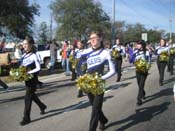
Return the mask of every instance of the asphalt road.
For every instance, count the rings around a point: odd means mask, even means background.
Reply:
[[[40,115],[38,107],[33,103],[32,107],[31,116],[31,123],[23,127],[19,125],[23,115],[24,103],[24,97],[25,89],[23,83],[13,83],[9,84],[10,88],[9,92],[0,91],[0,131],[69,131],[88,131],[88,129],[91,111],[91,107],[85,94],[82,98],[76,98],[77,92],[75,82],[70,81],[70,77],[65,77],[63,72],[58,74],[54,74],[43,77],[39,79],[44,82],[43,87],[36,92],[40,98],[48,107],[45,115]],[[103,110],[109,121],[107,125],[106,131],[175,131],[175,109],[173,99],[173,93],[172,89],[175,78],[175,76],[170,76],[168,72],[165,71],[165,76],[164,85],[160,87],[158,81],[159,77],[157,67],[155,63],[153,63],[149,74],[147,78],[145,87],[146,93],[146,98],[143,102],[143,106],[136,106],[136,100],[138,89],[136,82],[135,69],[131,66],[127,66],[123,69],[123,73],[122,77],[121,82],[116,83],[116,75],[111,78],[107,81],[107,88],[106,92],[103,106]]]

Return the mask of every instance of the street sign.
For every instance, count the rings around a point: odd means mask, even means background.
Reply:
[[[147,34],[148,33],[142,33],[142,40],[147,41],[148,41]]]

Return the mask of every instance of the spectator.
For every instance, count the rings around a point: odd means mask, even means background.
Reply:
[[[62,55],[62,66],[65,72],[65,75],[68,76],[70,75],[69,62],[69,58],[68,60],[70,51],[68,45],[69,44],[68,41],[65,41],[64,46],[63,44]]]
[[[50,62],[51,64],[50,69],[51,73],[53,71],[55,67],[55,63],[57,58],[57,50],[58,48],[55,41],[54,41],[50,43],[50,59],[51,57]]]
[[[6,40],[6,34],[2,34],[2,36],[0,42],[0,53],[3,52],[4,52],[5,46],[5,40],[6,42],[5,38]]]
[[[15,49],[15,53],[14,54],[16,59],[19,60],[21,59],[22,55],[22,48],[23,48],[21,44],[17,44],[19,45],[16,45]]]

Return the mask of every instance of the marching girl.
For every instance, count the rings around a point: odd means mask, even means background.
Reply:
[[[174,63],[175,51],[175,43],[171,43],[170,41],[169,48],[169,53],[170,53],[168,66],[169,66],[170,75],[173,75],[173,69],[174,71],[173,67]]]
[[[145,83],[148,73],[148,68],[147,70],[144,66],[142,71],[142,69],[137,69],[137,67],[136,68],[136,74],[137,82],[139,89],[138,87],[139,91],[138,89],[137,103],[138,107],[140,105],[142,105],[142,99],[145,99],[145,93],[144,89]],[[146,60],[147,64],[150,64],[150,56],[149,51],[146,50],[146,43],[144,41],[140,41],[138,42],[137,43],[136,48],[132,56],[131,55],[132,59],[132,63],[133,61],[136,66],[138,65],[135,64],[139,61],[137,60]]]
[[[77,59],[75,58],[76,52],[78,49],[77,50],[76,45],[71,45],[70,54],[69,56],[70,68],[72,72],[72,79],[70,80],[74,81],[76,79],[77,75],[76,70],[75,72],[75,68],[73,64],[74,64],[73,61],[73,60]],[[70,57],[72,57],[72,61],[71,62]]]
[[[77,43],[77,47],[78,49],[75,53],[75,57],[78,61],[80,59],[81,55],[84,50],[84,41],[82,40],[78,40]],[[76,66],[77,75],[79,76],[84,74],[86,70],[86,68],[83,72],[82,70],[82,73],[79,73],[79,69],[82,67]],[[77,96],[78,98],[83,96],[83,92],[80,88],[78,91],[78,95]],[[78,63],[77,65],[79,65]],[[84,64],[85,64],[85,63],[84,62]]]
[[[28,73],[33,75],[33,78],[32,78],[27,81],[25,81],[26,90],[25,97],[25,101],[24,116],[21,122],[20,121],[20,125],[25,125],[31,122],[30,115],[31,110],[32,102],[33,101],[38,105],[41,111],[40,114],[44,114],[45,113],[46,105],[40,101],[40,100],[36,94],[35,93],[38,81],[37,80],[37,75],[40,70],[40,64],[38,58],[37,60],[36,49],[34,46],[34,41],[32,37],[26,37],[24,41],[23,42],[23,47],[25,52],[21,59],[21,65],[31,69]]]
[[[86,58],[87,66],[87,72],[91,74],[95,73],[96,72],[102,75],[102,79],[104,79],[104,80],[110,77],[114,74],[115,74],[115,69],[113,64],[111,60],[110,52],[105,49],[104,48],[103,42],[102,39],[102,35],[101,31],[96,31],[91,33],[89,42],[91,43],[91,47],[85,50],[81,55],[81,59]],[[92,108],[91,117],[89,127],[89,131],[96,131],[97,125],[98,127],[98,122],[100,122],[100,129],[103,130],[105,129],[105,124],[109,121],[103,113],[102,109],[104,93],[103,93],[99,95],[94,95],[91,93],[87,93],[89,100],[90,104],[91,102]],[[106,61],[108,61],[109,65],[109,71],[105,74],[103,74],[104,66]]]
[[[169,60],[169,55],[168,57],[169,49],[167,45],[166,47],[166,43],[164,39],[161,39],[160,41],[160,45],[156,48],[155,53],[158,57],[157,58],[157,64],[160,78],[159,76],[159,83],[161,87],[163,85],[164,75],[164,71],[167,64]]]
[[[121,79],[122,74],[121,74],[122,60],[123,62],[122,57],[123,56],[125,55],[125,50],[124,46],[121,45],[119,38],[116,38],[116,44],[112,47],[112,51],[114,48],[114,50],[118,50],[120,54],[119,57],[115,58],[115,68],[118,76],[117,77],[116,83],[117,81],[118,83]]]

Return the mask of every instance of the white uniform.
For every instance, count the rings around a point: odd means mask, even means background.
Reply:
[[[81,58],[85,58],[87,63],[87,71],[90,73],[97,72],[102,75],[102,79],[106,79],[112,76],[113,74],[114,76],[115,71],[113,62],[111,61],[111,57],[110,52],[105,49],[102,48],[95,50],[91,48],[87,48],[89,49],[84,50],[81,55]],[[106,61],[108,62],[109,66],[109,72],[105,74],[103,74],[104,66]]]

